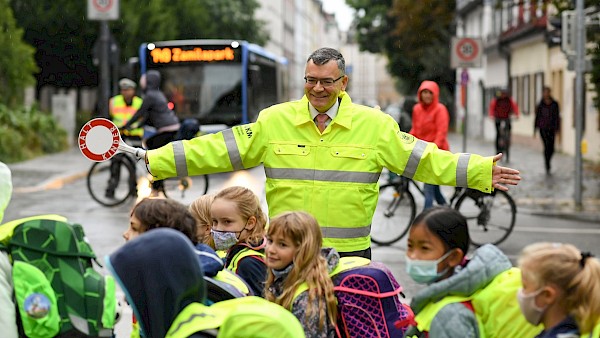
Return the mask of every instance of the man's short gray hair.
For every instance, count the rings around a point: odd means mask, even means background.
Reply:
[[[315,50],[308,58],[307,63],[312,60],[315,65],[322,65],[332,60],[336,61],[339,69],[341,73],[341,75],[345,75],[345,61],[343,56],[338,50],[331,48],[326,47]]]

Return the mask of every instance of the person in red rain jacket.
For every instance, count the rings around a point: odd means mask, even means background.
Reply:
[[[418,103],[413,107],[412,118],[412,127],[409,133],[422,140],[435,143],[441,150],[449,150],[449,146],[447,136],[449,121],[449,114],[447,108],[443,104],[439,103],[439,86],[434,81],[423,81],[420,86],[417,93]],[[448,204],[442,194],[439,186],[436,185],[424,184],[425,202],[424,209],[430,208],[433,204],[434,199],[440,205]]]

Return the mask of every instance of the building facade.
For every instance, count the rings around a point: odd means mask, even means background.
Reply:
[[[557,139],[557,149],[573,155],[576,151],[575,122],[575,71],[569,70],[567,57],[560,47],[560,26],[556,27],[551,23],[558,13],[549,0],[458,0],[457,5],[457,36],[482,37],[484,46],[482,69],[469,69],[470,80],[469,85],[470,96],[465,109],[469,115],[469,128],[489,141],[495,138],[495,129],[491,120],[485,118],[490,100],[498,89],[507,88],[519,106],[521,117],[513,123],[513,134],[515,138],[525,139],[533,137],[536,105],[540,102],[543,86],[549,86],[552,90],[553,96],[559,103],[562,121],[560,135]],[[593,104],[594,92],[587,76],[584,104],[584,135],[587,151],[583,153],[583,158],[596,162],[600,161],[600,119],[597,108]],[[457,82],[459,78],[461,70],[457,70]]]

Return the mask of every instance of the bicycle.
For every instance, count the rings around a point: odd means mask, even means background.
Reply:
[[[511,143],[511,123],[510,118],[505,118],[503,119],[497,119],[496,121],[499,125],[498,130],[497,153],[503,153],[505,159],[509,163],[509,154]]]
[[[109,161],[101,162],[97,162],[92,165],[87,175],[87,188],[92,198],[103,206],[112,207],[119,205],[130,199],[134,199],[140,196],[150,196],[152,176],[147,173],[144,161],[139,160],[129,153],[118,153]],[[167,198],[171,198],[180,192],[183,199],[186,190],[190,188],[192,184],[192,180],[188,177],[172,179],[164,180],[163,188],[160,192]],[[206,194],[209,187],[209,180],[207,175],[197,176],[196,182],[197,190],[200,194]],[[124,141],[130,145],[138,147],[142,145],[141,140],[125,136]],[[145,173],[140,175],[137,173]]]
[[[487,243],[496,245],[506,240],[512,231],[516,222],[516,205],[509,193],[496,189],[490,195],[473,189],[457,187],[450,201],[450,206],[461,213],[467,220],[472,244],[477,247]],[[374,214],[371,232],[371,240],[378,245],[390,245],[398,241],[406,235],[416,215],[416,205],[414,197],[409,186],[416,188],[418,192],[424,196],[424,192],[413,180],[391,173],[387,184],[380,185],[379,201]]]

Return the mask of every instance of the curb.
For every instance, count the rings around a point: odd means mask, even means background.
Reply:
[[[17,187],[13,189],[13,193],[29,193],[42,191],[59,189],[65,185],[73,182],[87,176],[88,170],[85,171],[72,173],[55,177],[50,178],[37,185],[28,187]]]

